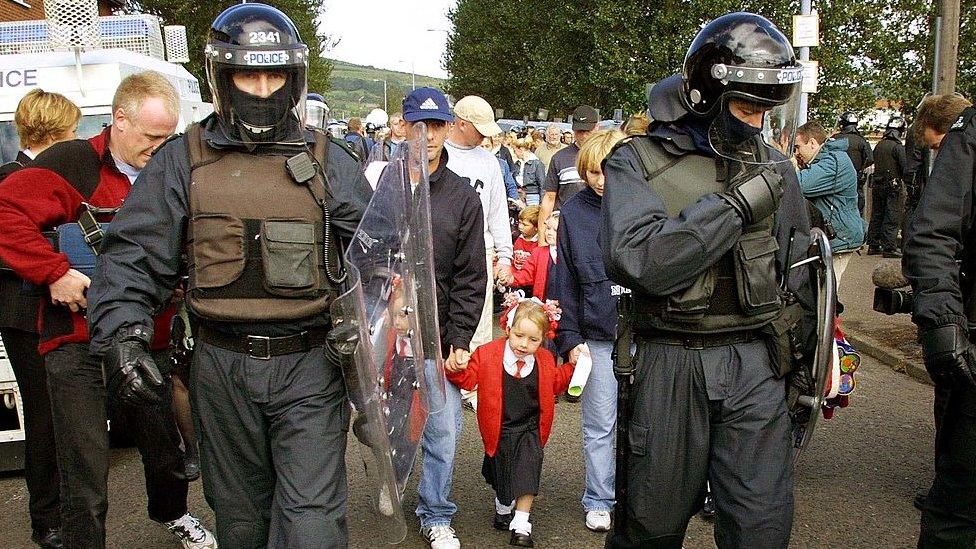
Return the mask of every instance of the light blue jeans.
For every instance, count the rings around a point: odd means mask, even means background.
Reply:
[[[457,510],[457,505],[448,499],[451,491],[455,456],[462,429],[462,418],[460,392],[458,388],[450,382],[445,382],[444,395],[437,394],[440,390],[436,383],[428,383],[431,402],[442,409],[429,415],[421,440],[422,456],[422,466],[418,489],[419,500],[416,513],[420,520],[422,528],[450,524],[453,516]],[[428,376],[434,376],[433,361],[427,361],[426,370]]]
[[[612,510],[615,500],[615,454],[614,443],[617,412],[617,382],[613,372],[611,354],[614,342],[606,341],[586,340],[594,364],[581,397],[582,412],[583,451],[585,460],[585,489],[581,502],[585,511]]]

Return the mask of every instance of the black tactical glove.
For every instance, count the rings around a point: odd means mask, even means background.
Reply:
[[[164,403],[166,396],[166,381],[148,351],[152,333],[143,326],[124,326],[116,332],[111,345],[105,356],[104,362],[107,373],[109,395],[113,396],[123,403],[140,406]]]
[[[976,387],[976,356],[973,344],[969,341],[967,330],[958,324],[953,323],[948,325],[936,327],[920,332],[919,339],[923,349],[923,356],[926,369],[936,384],[949,386],[962,383],[970,387]]]
[[[782,177],[777,173],[771,170],[764,170],[753,177],[741,183],[732,185],[726,192],[718,194],[731,205],[743,220],[743,226],[752,225],[772,215],[777,209],[784,190],[784,182]]]

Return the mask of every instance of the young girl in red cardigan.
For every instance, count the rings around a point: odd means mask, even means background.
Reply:
[[[508,335],[480,347],[467,359],[448,369],[448,379],[460,388],[470,390],[477,386],[479,391],[478,422],[485,449],[482,474],[496,492],[494,528],[511,531],[510,545],[533,547],[529,515],[540,481],[544,447],[549,437],[553,421],[555,396],[567,390],[575,366],[570,362],[557,367],[553,354],[541,346],[544,338],[552,338],[560,310],[554,302],[543,303],[537,299],[518,301],[511,293],[505,301],[510,307],[502,317],[502,325]]]

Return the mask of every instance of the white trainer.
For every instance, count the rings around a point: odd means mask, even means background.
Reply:
[[[457,537],[453,528],[447,525],[438,525],[430,527],[422,528],[422,533],[430,543],[431,549],[460,549],[461,545]]]
[[[217,541],[213,534],[203,527],[198,519],[187,513],[178,519],[164,523],[164,526],[180,540],[181,544],[184,549],[217,549],[218,545]]]
[[[609,511],[605,510],[595,510],[587,512],[586,517],[586,527],[590,530],[596,532],[606,532],[610,530],[611,522],[611,515]]]
[[[465,407],[477,413],[477,398],[478,394],[477,389],[471,391],[467,391],[462,389],[460,392],[461,393],[462,407]]]

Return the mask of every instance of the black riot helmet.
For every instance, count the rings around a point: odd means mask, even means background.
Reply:
[[[885,133],[893,135],[897,139],[901,139],[901,138],[907,127],[907,123],[903,117],[896,115],[891,117],[886,125]]]
[[[850,127],[854,131],[856,131],[859,120],[858,116],[854,112],[850,111],[845,111],[840,115],[839,119],[838,124],[842,129],[846,129]]]
[[[752,163],[743,159],[741,146],[758,135],[765,144],[782,152],[773,161],[785,161],[792,153],[803,73],[803,68],[796,60],[791,43],[772,22],[756,14],[737,12],[722,16],[708,23],[697,35],[688,49],[682,69],[682,101],[686,109],[694,115],[713,119],[709,132],[710,146],[721,156]],[[761,113],[761,128],[733,112],[744,107],[748,112]]]
[[[792,46],[780,30],[767,19],[753,13],[739,12],[725,15],[710,22],[698,33],[688,50],[683,66],[684,97],[690,111],[703,116],[712,115],[723,97],[735,97],[770,107],[784,104],[798,94],[802,79],[802,67],[797,63]]]
[[[205,50],[205,67],[216,113],[230,137],[245,143],[291,142],[301,141],[301,130],[304,124],[308,60],[308,48],[302,41],[295,25],[289,17],[274,7],[258,3],[245,3],[229,7],[217,16],[211,27]],[[282,74],[286,80],[282,87],[264,98],[241,90],[234,81],[235,74],[258,75],[264,72],[274,73],[276,82]]]

